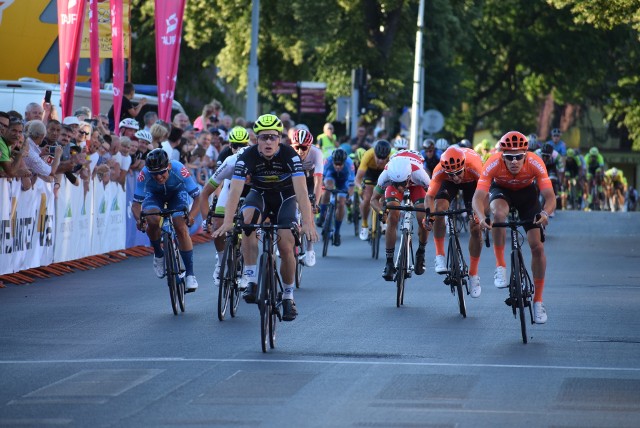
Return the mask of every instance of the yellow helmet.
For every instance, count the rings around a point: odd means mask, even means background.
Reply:
[[[240,126],[235,126],[237,127],[232,128],[230,132],[228,137],[229,143],[234,144],[248,144],[249,140],[249,133],[245,128]]]
[[[281,133],[283,130],[283,124],[281,120],[277,116],[270,114],[264,114],[259,117],[254,124],[253,128],[254,132],[258,133],[265,130],[275,130]]]

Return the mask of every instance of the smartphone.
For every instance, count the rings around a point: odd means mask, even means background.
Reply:
[[[51,156],[55,156],[55,151],[57,146],[49,146],[49,153]]]
[[[44,99],[45,103],[51,103],[51,97],[52,91],[50,90],[46,90]]]

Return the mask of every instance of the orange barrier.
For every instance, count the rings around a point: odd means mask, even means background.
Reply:
[[[151,255],[153,251],[152,247],[140,246],[114,251],[108,253],[95,255],[69,261],[56,263],[9,274],[0,275],[0,288],[5,288],[6,283],[21,285],[33,283],[35,280],[49,278],[52,276],[61,276],[69,273],[73,273],[77,270],[83,271],[97,268],[122,261],[130,257],[145,257]],[[214,240],[209,236],[198,233],[191,236],[194,245],[206,243]]]

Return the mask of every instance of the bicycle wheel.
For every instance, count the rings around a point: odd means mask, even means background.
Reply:
[[[381,234],[381,225],[380,216],[376,213],[374,213],[375,217],[372,217],[373,224],[375,229],[375,234],[372,230],[373,256],[377,260],[379,257],[379,251],[382,232]]]
[[[261,254],[259,280],[258,284],[259,288],[258,293],[259,293],[258,302],[260,314],[261,332],[261,344],[262,350],[265,354],[267,352],[269,331],[269,321],[271,313],[270,294],[269,276],[267,271],[268,267],[267,263],[268,261],[267,254]]]
[[[512,279],[513,293],[514,300],[511,302],[514,306],[514,310],[519,312],[520,323],[523,343],[527,344],[527,337],[525,317],[524,306],[524,301],[522,291],[522,277],[524,266],[520,262],[520,255],[516,254],[512,254],[512,263],[514,275]]]
[[[227,309],[229,305],[230,296],[230,292],[235,274],[233,263],[233,253],[232,255],[233,248],[229,237],[225,242],[225,246],[220,264],[219,278],[218,296],[217,313],[219,321],[223,321],[225,317]]]
[[[302,280],[302,272],[304,264],[300,258],[305,256],[303,255],[305,251],[307,243],[306,236],[302,235],[300,239],[301,245],[294,248],[294,252],[296,260],[295,283],[295,288],[300,288]]]
[[[175,251],[175,255],[176,267],[177,267],[175,276],[176,280],[176,288],[178,304],[181,312],[185,312],[185,291],[186,285],[185,283],[186,279],[185,270],[182,264],[183,263],[178,248],[178,244],[177,239],[174,234],[173,240]]]
[[[457,295],[459,310],[460,314],[466,319],[466,307],[463,289],[463,274],[461,266],[460,251],[455,235],[452,236],[450,236],[449,249],[451,253],[450,264],[449,268],[451,273],[451,285]]]
[[[235,248],[236,254],[234,262],[235,268],[235,279],[234,279],[230,294],[230,313],[232,317],[236,316],[238,307],[240,300],[240,295],[239,282],[242,277],[244,269],[244,262],[242,254],[238,244]]]
[[[163,233],[163,246],[165,253],[165,271],[170,295],[171,305],[174,315],[178,315],[177,292],[176,274],[177,268],[175,265],[175,252],[170,234],[166,233]]]
[[[359,197],[357,192],[354,192],[352,207],[352,218],[354,226],[354,232],[356,237],[360,236],[359,235],[360,229],[360,208],[359,206],[360,202]]]
[[[275,348],[276,340],[276,327],[279,315],[280,308],[282,307],[282,299],[281,294],[277,292],[281,285],[279,275],[273,269],[270,276],[271,278],[270,282],[271,282],[270,300],[271,311],[269,319],[269,345],[271,349]]]
[[[323,242],[323,249],[322,256],[326,257],[328,250],[330,244],[332,239],[331,232],[333,226],[334,212],[335,208],[333,204],[329,204],[329,206],[327,210],[322,232]]]
[[[406,232],[403,232],[401,239],[399,250],[397,266],[396,267],[396,283],[397,287],[396,306],[399,307],[403,304],[403,299],[407,265],[407,237]]]

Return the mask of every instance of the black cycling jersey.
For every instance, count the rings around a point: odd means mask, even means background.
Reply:
[[[252,187],[261,190],[275,190],[279,192],[289,191],[293,190],[292,176],[304,176],[301,159],[294,149],[287,145],[281,143],[275,155],[270,159],[263,157],[258,150],[258,145],[252,146],[244,151],[236,163],[233,176],[235,178],[246,178],[248,174],[251,178]]]
[[[572,157],[567,157],[565,161],[565,173],[572,177],[576,177],[578,176],[580,171],[580,167],[577,163],[575,159]]]
[[[228,156],[234,155],[230,146],[231,145],[225,145],[225,146],[220,152],[218,157],[216,161],[216,168],[220,166]]]

